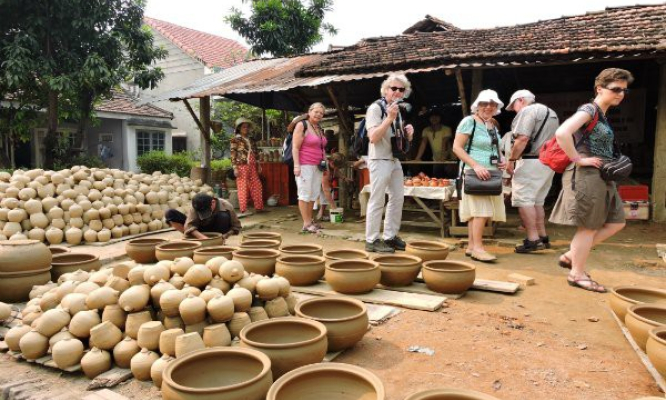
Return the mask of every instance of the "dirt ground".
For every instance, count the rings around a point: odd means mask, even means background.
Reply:
[[[505,280],[510,273],[515,272],[534,277],[537,283],[514,295],[470,291],[459,300],[447,300],[447,306],[436,312],[405,310],[381,325],[374,326],[360,343],[337,357],[335,361],[357,365],[374,372],[384,383],[388,400],[400,400],[417,391],[439,387],[471,388],[504,399],[591,399],[626,400],[649,396],[664,396],[625,339],[609,311],[609,294],[597,294],[569,287],[566,282],[566,271],[557,266],[557,256],[562,250],[547,251],[543,254],[517,255],[506,244],[491,242],[489,249],[500,256],[496,264],[475,263],[478,278]],[[608,287],[624,284],[640,284],[666,288],[665,264],[657,259],[655,243],[666,243],[666,230],[663,225],[634,222],[609,242],[595,249],[589,261],[591,276]],[[244,219],[243,223],[261,229],[281,230],[284,243],[309,242],[321,243],[327,249],[344,247],[363,249],[363,242],[344,240],[338,236],[360,236],[364,229],[362,221],[347,221],[323,237],[299,234],[299,220],[279,222],[276,218],[296,213],[296,208],[283,208]],[[0,382],[38,377],[55,389],[65,387],[83,394],[89,381],[84,376],[67,374],[17,361],[2,353],[0,357]],[[111,389],[129,398],[160,398],[159,391],[149,383],[132,380]],[[515,216],[497,232],[497,240],[517,241],[523,236]],[[574,230],[552,227],[550,234],[558,248],[565,248]],[[405,227],[401,235],[404,239],[437,238],[439,232]],[[410,345],[434,349],[434,355],[408,352]],[[122,244],[94,249],[101,252],[122,253]],[[469,261],[459,249],[450,254],[451,259]],[[174,232],[159,235],[174,237]]]

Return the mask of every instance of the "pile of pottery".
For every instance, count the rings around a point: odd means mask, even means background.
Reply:
[[[106,242],[113,238],[158,230],[165,227],[164,212],[170,208],[185,212],[190,206],[190,200],[197,192],[212,192],[210,187],[188,178],[181,178],[174,174],[167,175],[156,172],[151,175],[128,172],[115,169],[101,169],[77,166],[60,171],[47,171],[36,169],[27,171],[17,170],[12,173],[0,172],[0,240],[29,238],[54,244],[65,242],[74,245],[83,242]]]
[[[51,272],[52,254],[48,247],[38,240],[23,240],[5,241],[0,243],[0,301],[13,303],[26,301],[31,288],[35,285],[43,285],[52,279]]]

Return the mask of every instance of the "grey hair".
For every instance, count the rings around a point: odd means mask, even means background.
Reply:
[[[316,102],[312,104],[311,104],[308,110],[308,112],[311,111],[316,108],[320,108],[325,112],[326,109],[324,105],[320,102]]]
[[[403,74],[390,74],[382,84],[380,89],[380,93],[382,97],[386,96],[386,93],[388,90],[391,82],[399,81],[398,82],[402,83],[406,90],[405,91],[404,98],[408,98],[411,93],[411,84],[407,77]]]
[[[522,97],[523,100],[526,106],[529,105],[534,104],[535,102],[535,97]]]

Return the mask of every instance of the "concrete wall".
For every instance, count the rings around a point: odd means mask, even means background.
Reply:
[[[99,156],[99,151],[98,147],[102,138],[110,135],[112,142],[103,142],[112,149],[113,156],[105,162],[108,168],[113,168],[122,169],[124,160],[127,156],[124,154],[123,131],[123,120],[101,118],[99,126],[92,126],[87,129],[87,146],[89,154]]]

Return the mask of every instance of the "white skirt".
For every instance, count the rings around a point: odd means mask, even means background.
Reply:
[[[502,194],[494,196],[468,195],[463,193],[459,209],[459,217],[461,222],[466,222],[472,218],[478,217],[489,218],[493,221],[500,222],[506,222],[506,217],[505,206]]]

